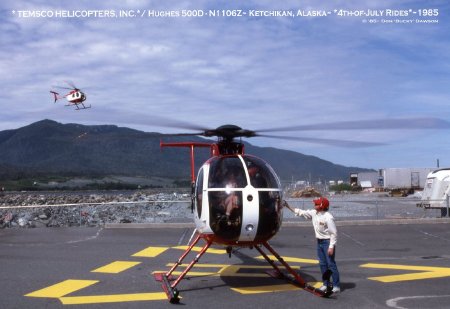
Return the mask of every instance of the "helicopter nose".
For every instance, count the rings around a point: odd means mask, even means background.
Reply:
[[[252,241],[256,236],[257,228],[259,220],[259,205],[257,195],[258,197],[258,190],[250,186],[249,186],[244,189],[243,194],[246,198],[245,205],[243,212],[243,223],[240,238],[241,241]]]

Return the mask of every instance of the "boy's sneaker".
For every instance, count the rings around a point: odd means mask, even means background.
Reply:
[[[341,292],[341,291],[340,287],[333,287],[332,291],[333,293],[337,293]]]
[[[322,285],[318,290],[320,290],[322,292],[326,292],[327,290],[327,286],[326,285]]]

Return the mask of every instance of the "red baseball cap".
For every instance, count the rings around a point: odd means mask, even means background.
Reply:
[[[330,204],[328,199],[324,197],[321,197],[313,200],[314,205],[319,206],[320,206],[319,209],[323,211],[326,210],[328,210]]]

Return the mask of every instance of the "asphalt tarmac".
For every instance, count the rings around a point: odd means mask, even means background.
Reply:
[[[260,254],[255,249],[239,248],[229,256],[219,247],[211,248],[178,286],[182,298],[179,304],[169,304],[159,282],[155,281],[152,273],[170,269],[169,264],[177,261],[193,232],[193,227],[189,224],[176,227],[141,228],[66,228],[6,229],[0,230],[0,308],[172,308],[180,306],[187,308],[260,308],[275,306],[279,308],[437,308],[450,308],[450,220],[432,224],[387,224],[338,226],[339,236],[336,258],[340,272],[342,292],[327,299],[318,297],[299,288],[282,279],[270,277],[265,271],[272,269],[267,262],[258,258]],[[312,284],[320,284],[320,274],[315,251],[315,241],[312,226],[284,226],[269,243],[304,279]],[[189,254],[184,262],[189,263],[196,254]]]

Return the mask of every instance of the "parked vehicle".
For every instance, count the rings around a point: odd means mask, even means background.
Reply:
[[[422,197],[421,202],[416,205],[419,207],[434,209],[441,209],[441,215],[443,216],[450,215],[449,210],[450,182],[450,168],[443,168],[445,169],[440,169],[430,172],[427,176],[426,183],[424,189],[422,193]]]

